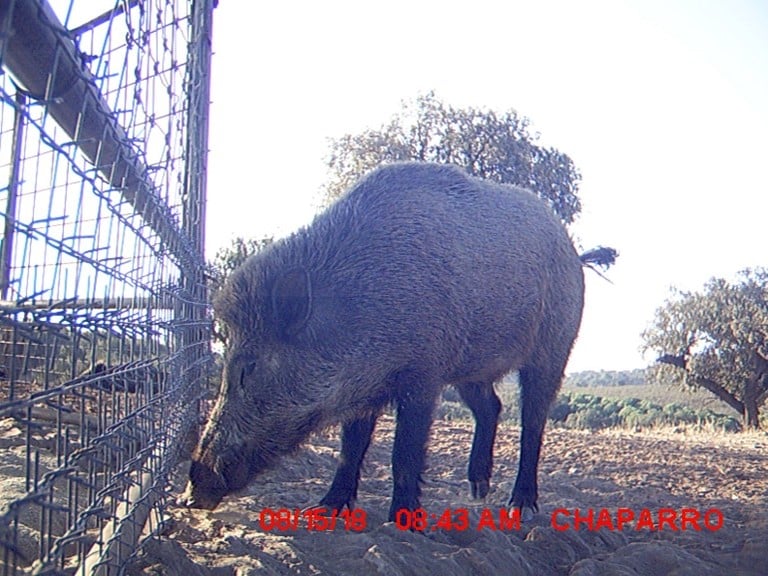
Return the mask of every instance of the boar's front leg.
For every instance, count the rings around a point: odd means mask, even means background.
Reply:
[[[352,511],[356,499],[362,461],[369,446],[377,418],[376,413],[366,417],[347,422],[342,425],[342,433],[340,461],[332,484],[327,494],[321,500],[319,504],[333,510],[341,511],[346,506]]]
[[[426,387],[421,388],[417,382],[410,385],[401,386],[397,399],[397,420],[392,459],[392,467],[394,487],[392,501],[389,514],[389,520],[394,521],[398,511],[402,509],[415,510],[421,506],[419,501],[421,476],[425,463],[426,449],[434,407],[438,391],[431,391]]]

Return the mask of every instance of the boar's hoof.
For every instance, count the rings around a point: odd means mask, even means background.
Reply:
[[[421,506],[418,498],[402,499],[397,499],[393,497],[388,516],[388,521],[392,522],[396,522],[398,513],[403,510],[412,512],[420,508]]]
[[[475,481],[470,481],[470,487],[471,495],[472,499],[484,499],[489,492],[490,488],[490,482],[487,480],[479,480]]]
[[[319,501],[319,505],[311,507],[310,508],[318,509],[325,508],[330,512],[334,511],[341,512],[346,506],[351,512],[355,507],[356,498],[354,497],[337,496],[331,493],[329,493]]]
[[[354,509],[357,496],[357,486],[339,482],[335,480],[332,485],[324,497],[320,501],[318,508],[324,507],[331,511],[335,510],[340,513],[346,506],[350,511]]]
[[[520,522],[529,522],[533,520],[536,514],[537,510],[529,506],[523,506],[522,508],[518,508],[520,512]]]
[[[320,517],[331,517],[335,512],[338,516],[342,511],[345,505],[341,505],[337,507],[333,507],[327,504],[321,503],[315,505],[311,505],[301,509],[301,513],[304,518],[306,514],[316,515]],[[353,503],[348,503],[349,509],[353,511],[354,507]]]

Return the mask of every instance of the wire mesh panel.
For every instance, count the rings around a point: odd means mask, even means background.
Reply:
[[[176,462],[197,419],[196,399],[204,388],[210,357],[203,259],[209,53],[212,2],[204,0],[0,0],[0,207],[3,231],[0,259],[0,573],[116,573],[134,551],[141,536],[157,528],[169,472]]]

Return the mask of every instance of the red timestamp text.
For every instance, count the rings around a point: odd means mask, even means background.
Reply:
[[[267,508],[262,509],[259,515],[259,527],[266,532],[286,532],[303,530],[308,531],[332,531],[340,528],[349,531],[361,532],[367,528],[367,515],[365,511],[357,508],[352,510],[345,509],[341,510],[330,510],[322,508],[296,509],[281,508],[277,509]]]
[[[468,529],[485,530],[517,531],[521,529],[521,519],[519,509],[500,509],[496,512],[489,509],[481,510],[478,518],[472,521],[467,508],[446,509],[438,513],[430,513],[421,507],[415,510],[403,509],[398,510],[395,515],[395,524],[399,529],[422,532],[442,530],[447,531],[464,531]]]

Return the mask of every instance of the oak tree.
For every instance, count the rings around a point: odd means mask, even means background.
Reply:
[[[721,278],[712,278],[699,293],[677,291],[656,312],[654,322],[643,334],[644,348],[657,354],[657,368],[651,371],[659,381],[671,381],[683,386],[706,389],[740,413],[746,428],[760,427],[760,410],[768,401],[768,269],[745,269],[733,283]]]
[[[524,187],[533,191],[548,203],[556,214],[568,225],[582,209],[577,193],[581,177],[570,157],[554,148],[537,144],[538,135],[529,133],[529,120],[512,110],[501,113],[477,108],[456,108],[443,102],[431,92],[403,105],[402,110],[387,123],[376,129],[370,129],[358,134],[348,134],[330,141],[330,152],[326,160],[330,176],[325,188],[326,201],[330,202],[342,194],[367,172],[381,164],[402,161],[426,161],[460,166],[474,176]]]

